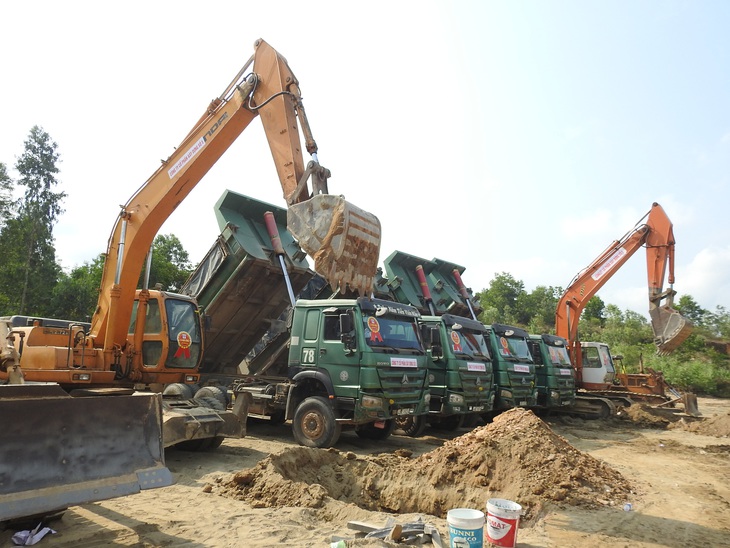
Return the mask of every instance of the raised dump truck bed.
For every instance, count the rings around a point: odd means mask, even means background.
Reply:
[[[264,214],[268,211],[273,213],[285,254],[285,262],[294,293],[298,293],[314,275],[305,259],[305,255],[286,228],[286,210],[227,190],[216,204],[216,215],[221,231],[220,236],[182,288],[182,292],[196,298],[207,318],[204,359],[201,374],[236,375],[241,362],[257,344],[290,303],[288,292],[279,259],[275,254],[265,225]]]

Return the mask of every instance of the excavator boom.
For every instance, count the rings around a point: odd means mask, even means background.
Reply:
[[[660,204],[654,203],[651,210],[623,237],[609,245],[589,266],[584,269],[571,281],[558,304],[556,312],[556,334],[570,341],[572,358],[577,369],[581,372],[582,362],[580,346],[577,335],[579,318],[587,303],[598,291],[641,246],[646,247],[647,257],[648,292],[650,307],[649,311],[657,350],[660,355],[668,354],[677,348],[691,333],[692,327],[689,321],[672,308],[673,298],[676,293],[672,288],[674,281],[674,251],[675,243],[672,224]],[[669,288],[665,291],[663,287],[667,269],[669,274]]]
[[[317,150],[302,103],[298,82],[284,58],[263,40],[257,40],[253,55],[222,94],[210,104],[203,115],[176,150],[124,206],[111,235],[102,280],[99,304],[92,320],[91,338],[110,355],[125,345],[137,282],[147,253],[158,231],[169,216],[256,116],[261,118],[285,199],[289,208],[288,219],[290,231],[299,241],[301,247],[314,259],[316,271],[322,274],[334,288],[358,290],[361,294],[370,294],[377,269],[381,232],[377,217],[352,205],[340,196],[329,195],[327,188],[328,171],[317,162]],[[298,120],[305,138],[305,147],[314,159],[305,167],[303,163]],[[252,72],[246,75],[252,62]]]

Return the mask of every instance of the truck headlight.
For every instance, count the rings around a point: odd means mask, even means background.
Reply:
[[[560,393],[557,391],[553,390],[551,391],[550,392],[550,396],[552,400],[560,401]]]
[[[453,394],[449,394],[449,403],[452,404],[462,404],[466,401],[462,395],[451,393]]]
[[[511,399],[513,396],[512,397],[512,392],[509,390],[504,390],[504,389],[500,391],[500,396],[503,398],[507,398]]]
[[[382,398],[375,397],[366,395],[362,397],[362,406],[365,408],[383,408],[383,402]]]

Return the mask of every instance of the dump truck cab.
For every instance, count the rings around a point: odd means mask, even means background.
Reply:
[[[416,309],[410,306],[392,302],[359,298],[360,299],[297,300],[292,319],[289,358],[289,377],[295,385],[289,394],[287,417],[294,418],[296,431],[296,410],[307,397],[324,396],[336,409],[337,423],[361,426],[387,420],[386,429],[392,430],[391,419],[402,416],[426,414],[429,396],[425,352],[419,333],[418,320],[420,315]]]
[[[546,410],[571,406],[575,404],[576,390],[574,372],[570,359],[567,342],[564,338],[548,334],[530,334],[528,344],[535,366],[537,397],[537,406]]]
[[[537,401],[536,392],[535,366],[527,344],[528,333],[524,330],[517,327],[501,324],[485,325],[488,333],[496,384],[496,391],[494,411],[500,411],[515,407],[534,407]]]
[[[488,348],[487,331],[483,324],[474,320],[460,316],[445,314],[441,316],[425,316],[421,319],[422,329],[439,331],[438,344],[429,344],[428,355],[429,384],[431,396],[429,417],[439,425],[459,427],[468,415],[480,415],[492,410],[495,396],[491,354]]]

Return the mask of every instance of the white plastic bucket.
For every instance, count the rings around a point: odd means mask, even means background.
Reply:
[[[522,509],[521,505],[509,500],[508,499],[489,499],[486,506],[487,510],[486,527],[488,542],[499,547],[510,548],[514,548],[516,544],[517,532]]]
[[[447,511],[447,520],[449,532],[449,548],[479,548],[483,547],[483,532],[485,520],[485,514],[481,511],[473,509],[463,508],[458,508]]]

